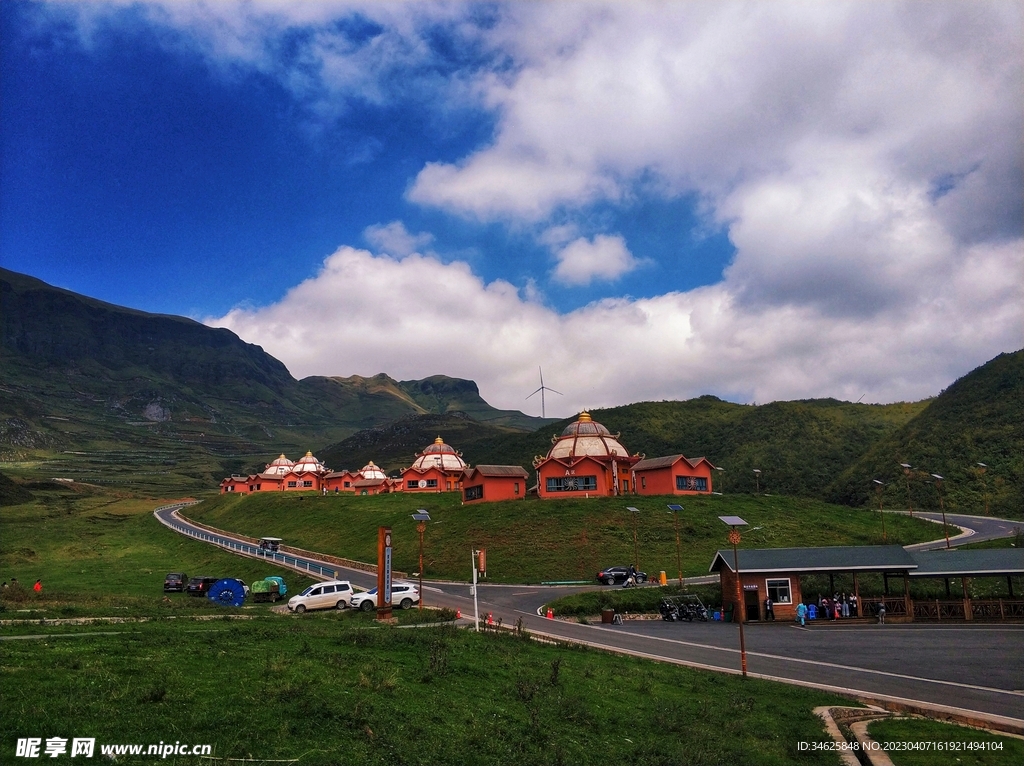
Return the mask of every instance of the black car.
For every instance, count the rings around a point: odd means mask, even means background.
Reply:
[[[188,575],[184,573],[168,573],[165,577],[163,588],[164,592],[184,592],[188,581]]]
[[[205,596],[208,592],[211,586],[217,582],[222,578],[214,577],[201,577],[197,576],[192,578],[188,583],[186,590],[189,595],[198,597]]]
[[[607,585],[622,584],[628,579],[630,567],[626,566],[618,566],[601,570],[596,574],[596,578],[599,582]],[[639,585],[647,580],[647,574],[644,572],[636,572],[636,581]]]

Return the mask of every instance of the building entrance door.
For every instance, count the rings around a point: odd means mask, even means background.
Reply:
[[[759,591],[753,590],[746,590],[744,593],[744,607],[745,617],[747,621],[760,621],[760,614],[759,610],[760,606]]]

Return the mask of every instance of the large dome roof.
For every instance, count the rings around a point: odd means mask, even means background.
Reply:
[[[466,464],[459,453],[451,446],[445,443],[439,435],[434,442],[417,455],[417,458],[412,465],[413,469],[424,470],[434,467],[447,471],[461,471],[466,468]]]
[[[613,436],[605,426],[592,420],[589,412],[582,412],[577,421],[564,428],[561,436],[555,438],[553,445],[548,454],[547,458],[570,459],[586,456],[598,458],[627,458],[630,454],[619,441],[617,435]]]

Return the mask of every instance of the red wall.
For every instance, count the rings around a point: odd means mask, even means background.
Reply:
[[[610,463],[607,467],[592,458],[586,457],[569,466],[555,459],[548,460],[539,467],[538,495],[542,498],[565,498],[593,496],[612,496],[611,475]],[[548,478],[566,478],[566,471],[571,471],[572,475],[579,476],[596,475],[596,489],[588,491],[554,492],[546,492],[546,483]]]
[[[486,502],[495,502],[504,500],[523,499],[526,493],[528,479],[523,477],[487,477],[477,473],[471,479],[467,478],[463,483],[463,501],[468,504],[474,504]],[[465,500],[465,492],[468,487],[483,485],[483,497],[475,500]],[[517,483],[519,489],[518,494],[514,491]]]

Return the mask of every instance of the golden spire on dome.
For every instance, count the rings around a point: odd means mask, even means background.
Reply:
[[[312,455],[311,451],[307,451],[306,456],[307,457],[312,457]]]
[[[368,466],[366,467],[375,467],[375,465],[373,461],[372,460],[368,462]]]
[[[437,436],[434,443],[437,444],[442,444],[444,443],[442,437],[438,436]]]
[[[586,411],[582,411],[578,419],[578,422],[592,422],[592,416]]]

